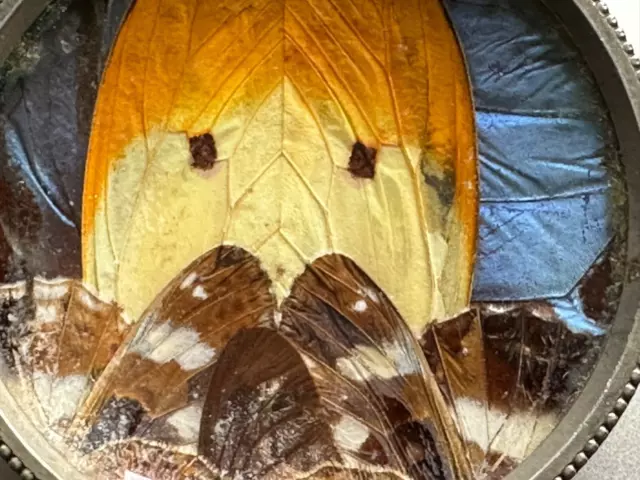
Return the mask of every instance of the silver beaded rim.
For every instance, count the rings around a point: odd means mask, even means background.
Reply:
[[[614,29],[618,39],[620,42],[623,50],[628,56],[632,66],[635,69],[638,80],[640,80],[640,57],[635,56],[634,46],[629,42],[625,31],[619,25],[617,18],[611,14],[610,10],[606,2],[599,0],[592,0],[598,9],[598,10],[606,19],[608,24]]]
[[[624,387],[612,410],[608,413],[605,420],[598,428],[593,436],[586,443],[582,449],[554,480],[570,480],[581,470],[600,447],[626,410],[629,402],[636,392],[640,384],[640,360]],[[591,0],[598,10],[605,18],[609,26],[613,28],[623,50],[627,55],[639,81],[640,81],[640,57],[636,56],[633,45],[629,42],[625,31],[621,28],[617,19],[611,12],[606,2],[599,0]]]
[[[1,441],[0,442],[0,458],[7,462],[10,468],[19,474],[20,478],[23,480],[36,480],[36,476],[26,467],[18,457],[14,455],[12,450],[8,445]]]
[[[630,401],[640,386],[640,360],[639,360],[628,381],[624,386],[620,395],[616,401],[613,408],[607,415],[604,421],[597,429],[593,435],[586,443],[581,450],[554,480],[572,480],[579,470],[583,468],[600,447],[626,410]],[[625,31],[621,28],[617,19],[611,12],[606,2],[599,0],[591,0],[608,24],[614,30],[622,49],[626,54],[636,74],[638,81],[640,81],[640,57],[636,56],[633,45],[629,42]],[[0,439],[0,457],[19,475],[22,480],[37,480],[35,474],[25,466],[20,458],[16,456],[10,447]]]
[[[595,453],[598,450],[627,408],[629,402],[634,395],[640,383],[640,363],[633,371],[630,380],[624,387],[622,393],[614,405],[613,410],[608,413],[604,422],[598,428],[592,438],[589,439],[582,449],[554,480],[569,480],[573,478],[581,468],[585,466],[587,462]],[[640,67],[638,73],[640,76]]]

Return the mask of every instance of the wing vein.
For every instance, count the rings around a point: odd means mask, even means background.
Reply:
[[[382,60],[373,50],[369,44],[363,39],[359,30],[352,24],[344,13],[333,0],[328,0],[328,2],[333,8],[336,12],[341,18],[344,24],[349,28],[372,58],[376,61],[383,70],[386,71],[386,67],[384,62]],[[310,4],[310,0],[305,1]]]
[[[379,133],[369,118],[358,99],[347,83],[337,70],[317,39],[308,31],[292,11],[291,13],[303,29],[316,45],[318,49],[328,63],[335,77],[339,83],[341,83],[344,90],[350,97],[360,114],[379,143],[380,139]],[[299,44],[291,35],[287,35],[286,38],[296,45],[299,51],[303,53],[309,63],[315,64],[309,56]],[[330,84],[323,75],[322,77],[328,89],[331,89]]]
[[[194,125],[210,107],[211,105],[216,99],[222,89],[233,75],[240,69],[251,55],[261,46],[264,39],[267,36],[277,27],[281,20],[275,19],[262,33],[255,41],[253,45],[243,50],[244,55],[237,60],[232,68],[226,69],[227,73],[219,85],[215,92],[212,92],[207,101],[203,102],[204,106],[194,118],[187,130],[192,129]],[[232,42],[219,52],[216,53],[218,57],[223,57],[234,44],[233,42]],[[239,36],[243,35],[256,25],[253,23]]]
[[[283,151],[283,157],[292,168],[301,181],[325,214],[325,216],[327,212],[327,208],[323,201],[319,197],[315,190],[304,175],[297,164],[284,149]]]
[[[339,41],[322,17],[318,9],[313,4],[311,0],[305,0],[306,3],[310,8],[314,15],[318,20],[318,22],[326,33],[340,50],[348,60],[352,67],[357,71],[363,82],[365,85],[367,83],[367,79],[362,70],[361,66],[356,62],[348,51],[344,47],[344,42]],[[379,61],[364,44],[362,38],[357,35],[355,36],[363,46],[365,46],[365,50],[374,61],[377,64],[382,68]],[[336,12],[339,16],[344,20],[340,12]],[[353,31],[353,29],[349,28]]]
[[[265,55],[259,62],[248,71],[246,76],[237,84],[224,101],[218,111],[211,124],[211,131],[217,123],[222,113],[228,105],[231,100],[242,86],[244,86],[248,80],[252,78],[256,71],[268,61],[282,44],[284,40],[281,40],[274,44],[273,48],[268,52]],[[264,103],[278,86],[279,81],[274,88],[266,95],[264,100],[260,105],[261,107]],[[252,120],[255,116],[255,112],[251,118]],[[242,139],[246,130],[245,129],[241,138]],[[259,108],[254,111],[259,111]]]

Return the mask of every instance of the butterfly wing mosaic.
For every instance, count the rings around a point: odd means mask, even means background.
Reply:
[[[473,107],[465,63],[456,37],[440,0],[329,0],[137,0],[127,15],[113,47],[99,90],[87,159],[82,207],[82,279],[33,279],[1,286],[4,382],[46,440],[83,476],[119,480],[132,473],[153,479],[319,478],[328,479],[488,479],[502,464],[525,454],[530,445],[513,447],[513,426],[541,418],[512,412],[487,381],[486,333],[476,311],[469,308],[477,230],[477,162]]]

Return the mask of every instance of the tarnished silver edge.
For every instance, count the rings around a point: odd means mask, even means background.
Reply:
[[[628,55],[631,64],[636,72],[637,78],[640,82],[640,57],[636,56],[633,45],[629,42],[625,31],[621,28],[617,19],[614,15],[612,15],[608,6],[603,0],[591,0],[594,5],[595,5],[602,16],[604,16],[609,26],[613,28],[624,52]]]
[[[20,475],[21,480],[36,480],[36,477],[32,471],[24,465],[21,459],[17,456],[14,453],[8,445],[0,440],[0,458],[7,462],[10,468]]]
[[[601,446],[626,410],[630,401],[636,393],[640,383],[640,358],[628,381],[624,386],[620,395],[602,423],[588,441],[584,445],[582,449],[574,458],[553,480],[570,480],[586,465],[589,460]],[[636,56],[633,45],[629,42],[626,33],[610,10],[606,2],[601,0],[590,0],[605,19],[607,23],[614,31],[622,49],[627,56],[636,74],[636,78],[640,83],[640,57]]]
[[[640,359],[637,360],[628,380],[623,386],[619,395],[606,415],[605,419],[595,430],[582,448],[553,480],[571,480],[596,452],[608,436],[626,410],[629,402],[636,393],[640,385]],[[11,50],[16,46],[23,34],[31,24],[44,9],[51,0],[13,0],[4,5],[5,10],[0,12],[4,18],[0,22],[0,63],[6,58]],[[628,41],[625,31],[621,28],[617,19],[611,12],[605,1],[599,0],[583,0],[592,4],[606,21],[608,25],[615,33],[619,46],[626,55],[628,60],[636,75],[636,79],[640,82],[640,60],[635,54],[633,45]],[[8,463],[9,467],[13,470],[24,480],[37,480],[36,476],[15,453],[8,444],[0,439],[0,458]],[[640,96],[640,83],[636,87]],[[520,467],[514,473],[519,476]]]
[[[640,384],[640,365],[638,354],[640,347],[640,313],[638,309],[640,298],[640,164],[637,159],[640,147],[640,59],[635,56],[632,44],[604,1],[600,0],[542,0],[560,19],[581,52],[595,78],[609,110],[619,144],[619,151],[625,171],[628,199],[627,261],[624,284],[620,305],[605,348],[589,381],[560,423],[547,439],[508,476],[506,480],[571,480],[582,469],[606,439],[621,417]]]
[[[582,449],[554,480],[569,480],[573,478],[581,468],[585,466],[589,459],[599,448],[612,430],[616,425],[627,408],[629,402],[635,394],[640,383],[640,365],[633,369],[630,380],[623,388],[622,393],[616,401],[612,410],[607,414],[606,419],[598,428],[592,438],[589,439]]]

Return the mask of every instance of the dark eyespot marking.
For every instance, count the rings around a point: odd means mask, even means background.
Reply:
[[[370,179],[374,178],[375,173],[377,149],[368,147],[359,141],[357,141],[353,146],[351,155],[349,161],[348,169],[354,178],[366,178]]]
[[[205,133],[205,134],[189,138],[190,151],[192,157],[191,166],[197,169],[204,170],[210,170],[214,166],[217,159],[217,150],[213,136],[209,133]]]

